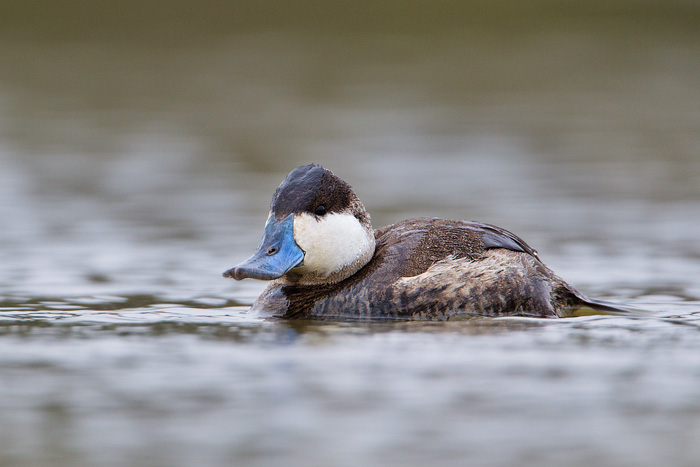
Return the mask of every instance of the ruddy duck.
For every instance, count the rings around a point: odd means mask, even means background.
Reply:
[[[496,226],[469,221],[420,218],[406,220],[377,230],[372,229],[369,215],[361,201],[347,183],[323,167],[314,164],[295,168],[284,180],[273,195],[270,212],[259,247],[251,258],[223,273],[225,277],[237,279],[251,278],[272,281],[250,310],[262,316],[293,318],[442,320],[460,316],[509,316],[559,317],[568,316],[585,307],[608,312],[623,311],[613,306],[588,298],[566,283],[543,264],[535,251],[517,236]]]

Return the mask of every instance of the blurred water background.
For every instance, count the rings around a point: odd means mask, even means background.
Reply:
[[[361,1],[3,0],[0,13],[0,466],[271,466],[518,465],[695,466],[700,461],[700,5],[696,1]],[[480,220],[505,227],[525,238],[554,270],[585,293],[651,310],[646,318],[590,317],[558,320],[498,319],[454,323],[342,324],[266,322],[248,318],[245,312],[265,283],[225,281],[219,273],[253,253],[261,234],[273,190],[293,167],[310,162],[321,163],[352,184],[371,213],[375,227],[418,215]]]

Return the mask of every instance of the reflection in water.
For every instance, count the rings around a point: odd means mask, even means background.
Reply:
[[[700,459],[698,413],[700,278],[700,161],[699,8],[687,2],[551,3],[433,1],[329,2],[140,2],[4,1],[0,11],[0,374],[0,464],[13,466],[170,465],[696,465]],[[504,226],[525,238],[551,267],[585,293],[653,311],[644,317],[591,316],[560,320],[480,319],[449,323],[340,323],[261,321],[247,317],[246,308],[263,289],[264,283],[229,283],[219,273],[249,255],[257,244],[272,190],[291,168],[319,161],[352,184],[372,215],[375,227],[417,215],[474,219]]]

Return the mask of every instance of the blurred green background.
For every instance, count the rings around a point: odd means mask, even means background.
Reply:
[[[668,160],[680,186],[697,180],[697,173],[677,168],[698,156],[700,6],[695,2],[577,1],[236,1],[232,2],[160,1],[4,1],[0,8],[0,113],[3,141],[26,153],[123,154],[136,144],[191,144],[199,159],[233,170],[286,172],[297,163],[349,155],[361,158],[406,152],[419,157],[459,152],[464,139],[492,137],[522,147],[523,151],[555,161],[615,160],[641,178],[654,178],[643,161]]]

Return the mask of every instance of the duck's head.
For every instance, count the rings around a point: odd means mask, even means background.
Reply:
[[[317,284],[338,282],[353,275],[372,258],[375,248],[375,239],[369,216],[364,206],[349,185],[330,171],[314,164],[295,168],[284,180],[274,193],[268,218],[260,244],[256,252],[249,259],[226,271],[222,275],[239,280],[249,278],[265,280],[281,279],[287,282],[301,284]]]

